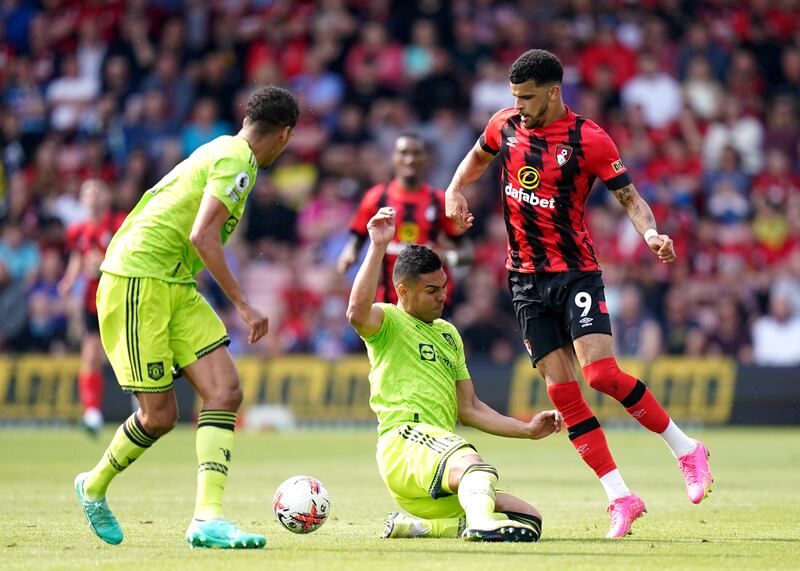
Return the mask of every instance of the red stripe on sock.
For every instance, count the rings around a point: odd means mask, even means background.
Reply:
[[[578,381],[573,381],[566,383],[554,384],[547,387],[548,394],[555,407],[562,413],[567,429],[593,417],[593,413],[583,398]],[[587,465],[600,477],[615,469],[616,465],[608,448],[607,442],[602,428],[597,428],[572,440],[573,446]]]

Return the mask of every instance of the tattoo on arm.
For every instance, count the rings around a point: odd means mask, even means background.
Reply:
[[[614,194],[619,203],[626,209],[632,201],[635,195],[637,194],[632,183],[619,189],[613,191]]]
[[[648,204],[641,198],[633,184],[632,183],[612,192],[618,201],[625,209],[631,221],[640,233],[644,233],[647,229],[656,227],[656,221]]]

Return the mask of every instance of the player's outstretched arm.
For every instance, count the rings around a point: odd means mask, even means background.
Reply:
[[[561,414],[555,410],[544,411],[536,414],[530,422],[526,423],[499,413],[481,401],[474,392],[474,387],[471,380],[462,380],[457,383],[458,418],[463,425],[473,427],[487,433],[506,437],[517,438],[540,439],[561,430],[562,424]]]
[[[438,245],[442,248],[436,250],[446,267],[451,268],[466,266],[472,264],[475,258],[473,242],[467,237],[462,234],[457,241],[447,238],[439,238]]]
[[[356,261],[365,241],[365,238],[353,232],[341,253],[336,264],[336,271],[341,274],[344,274]]]
[[[638,193],[633,183],[613,191],[616,198],[626,211],[629,218],[638,232],[643,236],[648,246],[659,258],[664,263],[675,262],[676,256],[672,239],[667,234],[659,234],[656,228],[656,222],[651,209],[647,203]]]
[[[474,182],[481,176],[495,156],[483,150],[479,142],[476,142],[475,146],[469,151],[458,167],[450,184],[445,192],[445,215],[452,220],[458,228],[465,230],[473,226],[474,216],[469,211],[466,199],[463,194],[463,188]]]
[[[268,318],[250,305],[245,296],[242,288],[238,281],[232,273],[225,258],[221,238],[221,231],[230,214],[224,204],[210,193],[204,193],[199,210],[190,234],[190,240],[200,258],[226,295],[235,306],[240,317],[250,328],[248,343],[254,343],[268,333]]]
[[[82,255],[75,249],[70,255],[67,267],[63,276],[57,285],[58,292],[63,297],[67,297],[71,291],[80,273],[82,264]]]
[[[374,303],[378,286],[382,263],[388,245],[395,233],[395,210],[390,207],[383,207],[370,220],[367,225],[370,241],[370,245],[365,258],[357,274],[351,291],[347,313],[348,321],[363,339],[370,337],[379,331],[382,325],[384,317],[384,311],[380,306]]]

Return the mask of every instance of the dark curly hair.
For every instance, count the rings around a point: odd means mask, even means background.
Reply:
[[[289,91],[283,88],[275,86],[269,86],[258,89],[250,96],[246,109],[246,116],[259,126],[259,130],[265,133],[270,133],[288,126],[295,127],[299,117],[299,109],[296,97]]]
[[[563,68],[560,61],[556,55],[546,50],[540,49],[532,49],[519,56],[509,69],[509,78],[511,83],[518,84],[531,80],[538,86],[556,83],[561,84],[563,79]]]
[[[394,266],[392,279],[395,284],[410,281],[414,281],[418,279],[420,275],[433,272],[442,268],[442,262],[438,255],[430,249],[424,246],[412,244],[403,249],[398,256]]]

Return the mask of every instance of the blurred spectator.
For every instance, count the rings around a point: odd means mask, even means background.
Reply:
[[[745,172],[752,174],[758,171],[763,163],[762,146],[764,135],[764,127],[756,117],[743,115],[740,102],[729,94],[720,109],[720,118],[711,125],[706,133],[703,145],[703,158],[705,167],[711,169],[718,167],[725,148],[731,147],[739,153]]]
[[[706,354],[732,357],[745,364],[751,364],[753,360],[753,347],[750,332],[744,317],[744,311],[734,298],[727,296],[722,296],[717,303],[717,321],[713,330],[708,338],[705,350]]]
[[[759,365],[778,366],[790,366],[800,364],[800,317],[793,312],[791,301],[787,296],[776,295],[770,298],[769,314],[757,319],[753,326],[754,362]]]
[[[617,90],[621,89],[634,74],[636,69],[636,61],[634,53],[616,40],[614,28],[605,22],[597,32],[596,36],[583,51],[580,57],[581,76],[585,84],[592,87],[596,84],[597,77],[596,73],[599,68],[604,67],[611,71],[612,83]]]
[[[661,351],[661,332],[657,322],[643,309],[643,301],[641,292],[636,285],[627,285],[622,288],[619,305],[616,315],[612,315],[613,338],[616,346],[616,353],[626,357],[635,357],[647,360],[653,360]]]
[[[623,106],[640,106],[646,123],[649,127],[662,128],[677,120],[683,105],[683,100],[680,85],[675,79],[658,69],[658,65],[654,56],[646,51],[639,55],[637,74],[624,84],[621,94]]]
[[[60,253],[49,249],[42,254],[40,276],[28,291],[27,310],[27,319],[22,335],[15,339],[14,349],[18,351],[37,351],[46,353],[59,351],[63,351],[66,347],[67,319],[67,305],[59,293],[57,286],[64,269]]]
[[[69,130],[77,127],[90,103],[98,94],[100,86],[96,78],[90,75],[82,75],[77,58],[73,55],[67,55],[64,59],[61,66],[61,75],[51,82],[47,90],[46,99],[51,109],[51,126],[57,130]]]
[[[401,87],[405,81],[403,55],[403,51],[401,46],[389,38],[386,28],[378,22],[368,22],[361,30],[358,43],[349,51],[345,65],[346,78],[351,81],[356,81],[366,73],[374,68],[376,72],[376,78],[379,85],[396,89]]]
[[[686,78],[684,82],[684,97],[691,111],[701,120],[712,120],[717,114],[722,101],[723,94],[722,85],[714,76],[710,62],[704,56],[695,56],[689,60]]]
[[[327,123],[335,124],[333,117],[344,95],[344,83],[338,74],[325,70],[324,65],[323,54],[315,51],[309,51],[306,56],[303,73],[295,77],[290,84],[291,89],[295,92],[300,102],[301,109],[325,119]]]
[[[40,261],[40,253],[37,243],[25,238],[21,226],[14,222],[5,224],[0,237],[0,261],[3,265],[7,274],[8,283],[21,284],[26,288],[30,288],[36,280],[38,274]]]
[[[684,35],[684,42],[679,50],[678,61],[678,77],[682,80],[686,78],[691,60],[697,57],[701,57],[708,61],[715,78],[721,81],[725,79],[729,56],[722,48],[712,41],[708,27],[703,21],[696,21],[689,24]]]
[[[434,52],[431,72],[417,83],[413,92],[414,107],[420,118],[425,121],[431,118],[436,111],[442,108],[457,109],[463,109],[468,106],[467,97],[461,85],[460,79],[453,70],[449,54],[444,48],[437,48]]]
[[[231,129],[230,124],[219,118],[216,100],[205,97],[197,100],[193,110],[191,122],[185,125],[181,133],[182,156],[189,156],[194,150],[220,136],[229,134]]]
[[[674,289],[666,295],[664,310],[664,323],[662,327],[662,334],[665,355],[700,355],[703,351],[703,339],[701,330],[692,313],[692,306],[684,293]]]
[[[297,240],[297,212],[286,204],[273,185],[269,177],[259,177],[251,191],[246,211],[246,220],[245,237],[248,243],[252,245],[253,254],[283,263],[288,261],[291,249]]]

